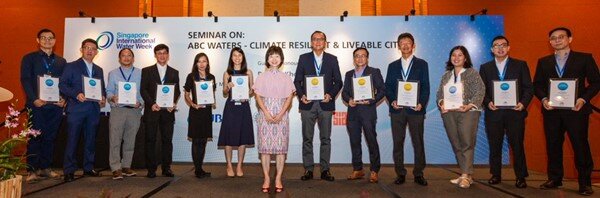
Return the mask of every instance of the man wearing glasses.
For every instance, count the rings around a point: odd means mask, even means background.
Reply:
[[[593,167],[593,162],[588,140],[589,115],[593,112],[590,103],[600,89],[600,76],[597,64],[591,54],[572,51],[569,46],[573,39],[570,29],[563,27],[558,27],[549,32],[549,42],[554,50],[553,54],[543,57],[538,60],[536,72],[534,79],[535,95],[541,100],[543,107],[542,111],[548,161],[548,180],[539,187],[543,189],[555,189],[562,185],[563,173],[563,149],[564,135],[566,131],[570,140],[575,158],[575,164],[578,174],[579,194],[589,196],[593,194],[591,186],[591,174]],[[576,79],[576,92],[574,97],[575,105],[569,109],[558,109],[552,101],[556,99],[550,96],[549,84],[551,79],[556,80],[563,80]],[[569,87],[559,85],[558,88],[566,89]]]
[[[304,181],[312,179],[314,168],[313,145],[314,127],[317,122],[319,127],[320,151],[321,179],[328,181],[334,181],[334,177],[331,174],[329,165],[331,150],[331,128],[333,111],[335,111],[335,99],[343,85],[337,57],[324,51],[327,45],[326,36],[322,31],[314,31],[311,36],[311,44],[312,52],[302,54],[299,58],[294,81],[299,101],[299,109],[301,114],[303,141],[302,153],[305,173],[300,179]],[[323,76],[324,95],[323,100],[307,100],[305,78],[307,76]]]
[[[56,178],[60,175],[50,169],[50,165],[53,158],[54,143],[62,118],[63,108],[65,104],[65,100],[61,97],[55,102],[45,101],[39,97],[38,92],[40,88],[38,84],[38,77],[43,76],[48,76],[58,78],[62,75],[66,60],[53,52],[56,41],[54,31],[47,29],[43,29],[38,32],[36,39],[40,49],[24,56],[21,65],[21,83],[26,95],[26,107],[31,110],[32,120],[32,128],[42,131],[40,136],[33,138],[28,141],[27,156],[28,168],[28,174],[26,181],[30,183],[43,178]]]
[[[106,100],[105,85],[102,68],[92,62],[98,51],[98,43],[94,40],[90,38],[83,40],[81,48],[82,57],[75,61],[67,64],[60,80],[59,86],[60,92],[67,98],[67,105],[66,109],[67,115],[67,123],[68,129],[64,160],[64,181],[69,182],[74,180],[74,172],[78,169],[77,165],[76,156],[77,147],[80,137],[83,132],[83,140],[84,144],[83,149],[83,165],[84,175],[96,177],[101,175],[94,169],[95,155],[95,146],[96,134],[100,118],[100,108],[104,107]],[[94,96],[85,96],[84,83],[88,83],[96,86],[101,85],[101,100],[90,99]],[[84,82],[84,77],[91,78]],[[92,83],[92,78],[97,80]],[[97,81],[101,82],[98,85]]]
[[[480,75],[486,87],[486,93],[484,98],[485,114],[485,126],[490,151],[489,156],[490,172],[492,176],[487,182],[493,185],[501,183],[502,147],[505,134],[514,156],[513,165],[514,171],[517,179],[515,185],[518,189],[527,187],[525,178],[528,176],[524,147],[525,118],[527,117],[527,107],[533,96],[533,86],[530,75],[529,69],[526,62],[515,58],[509,57],[510,48],[508,39],[503,36],[497,36],[492,41],[492,46],[491,50],[494,56],[494,59],[480,66]],[[516,95],[514,103],[509,105],[501,104],[495,104],[494,97],[502,97],[493,95],[499,87],[494,87],[494,83],[504,85],[506,90],[509,90],[510,86],[508,82],[515,82],[514,90]]]

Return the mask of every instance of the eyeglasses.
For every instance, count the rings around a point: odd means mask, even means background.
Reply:
[[[313,42],[320,42],[325,41],[325,38],[315,38],[311,39]]]
[[[367,58],[369,57],[365,54],[358,54],[353,56],[355,57],[353,58]]]
[[[554,36],[550,37],[550,41],[561,40],[565,39],[566,37],[567,39],[567,36],[563,34],[564,35]]]
[[[51,41],[49,40],[53,40],[56,38],[54,37],[48,37],[43,36],[39,37],[40,40]]]
[[[95,47],[86,46],[81,48],[84,50],[89,51],[95,51],[98,49]]]
[[[507,48],[508,46],[508,44],[506,43],[503,43],[501,44],[492,45],[494,46],[492,48],[496,49]]]

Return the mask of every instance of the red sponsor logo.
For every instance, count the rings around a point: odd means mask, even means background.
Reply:
[[[333,125],[346,125],[347,113],[348,112],[334,112],[333,115]]]

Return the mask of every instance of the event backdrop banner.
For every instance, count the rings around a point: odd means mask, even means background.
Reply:
[[[80,57],[81,41],[89,37],[98,41],[100,50],[94,62],[103,68],[106,78],[108,72],[118,67],[118,51],[123,48],[131,48],[135,54],[135,67],[142,68],[155,64],[153,46],[163,43],[170,47],[169,65],[178,70],[182,87],[187,75],[191,72],[194,56],[202,51],[208,55],[212,73],[217,77],[216,108],[213,112],[213,140],[207,145],[206,162],[225,162],[222,148],[217,147],[225,98],[222,93],[223,83],[222,76],[226,69],[231,48],[241,47],[245,52],[249,69],[257,76],[265,70],[265,54],[268,47],[274,45],[282,47],[285,59],[281,70],[294,78],[299,55],[310,52],[310,36],[316,29],[326,33],[328,45],[326,51],[337,56],[342,76],[353,67],[352,51],[358,47],[367,47],[370,53],[369,65],[380,69],[385,78],[388,65],[401,56],[396,43],[399,33],[410,32],[415,36],[415,55],[428,61],[431,87],[424,134],[427,164],[455,164],[456,162],[435,101],[435,94],[440,82],[451,48],[457,45],[464,45],[469,51],[476,68],[493,58],[490,53],[492,37],[504,34],[503,16],[477,16],[473,22],[468,16],[411,16],[407,22],[403,16],[372,17],[348,17],[342,22],[339,17],[281,17],[280,22],[274,17],[219,17],[218,22],[209,17],[159,17],[154,24],[151,18],[97,18],[93,24],[89,18],[66,18],[65,23],[65,35],[64,56],[69,61],[74,61]],[[336,110],[334,115],[331,140],[332,148],[331,163],[351,163],[351,153],[345,122],[347,107],[338,95],[336,99]],[[174,148],[173,161],[191,161],[190,143],[187,139],[188,108],[182,96],[178,103],[173,142]],[[378,107],[377,136],[380,148],[382,163],[391,164],[393,147],[390,120],[387,103],[383,102]],[[290,138],[287,162],[302,163],[302,136],[298,100],[295,98],[290,111]],[[475,164],[488,164],[488,146],[482,118],[479,123],[475,155]],[[413,163],[414,159],[410,136],[407,135],[405,147],[405,162]],[[256,146],[246,151],[246,162],[259,162]],[[319,161],[319,131],[315,130],[314,141],[315,161]],[[368,164],[368,150],[363,139],[363,161]],[[251,100],[254,121],[258,113],[254,99]],[[504,146],[503,163],[508,163],[508,148]],[[110,111],[108,106],[102,111]]]

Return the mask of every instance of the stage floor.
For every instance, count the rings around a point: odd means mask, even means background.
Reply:
[[[378,184],[370,184],[367,179],[349,181],[345,179],[353,169],[350,165],[332,165],[331,172],[337,179],[333,182],[329,182],[318,179],[303,181],[299,179],[303,172],[302,166],[298,164],[288,164],[284,172],[284,184],[285,190],[281,193],[275,193],[271,191],[268,195],[260,191],[262,183],[262,171],[259,164],[245,164],[245,175],[241,178],[229,178],[225,176],[225,164],[207,164],[204,169],[212,173],[212,177],[200,179],[194,177],[193,167],[192,163],[173,164],[174,178],[161,177],[158,170],[159,176],[153,179],[145,178],[146,170],[136,170],[138,177],[126,177],[122,180],[112,180],[112,176],[109,170],[102,171],[103,177],[80,177],[81,171],[77,172],[75,181],[68,183],[52,179],[43,180],[36,183],[23,185],[23,196],[28,197],[102,197],[109,194],[113,197],[260,197],[399,197],[484,197],[488,198],[499,197],[580,197],[577,193],[578,186],[576,180],[565,180],[562,188],[554,190],[540,190],[538,186],[546,180],[546,174],[530,171],[530,177],[527,178],[528,188],[524,189],[518,189],[514,187],[515,177],[511,167],[503,168],[503,180],[501,184],[491,186],[486,183],[490,176],[487,167],[477,167],[474,175],[475,183],[468,189],[462,189],[455,185],[450,183],[449,179],[457,177],[457,168],[453,166],[439,166],[429,165],[425,170],[425,177],[428,181],[429,185],[425,187],[415,184],[411,175],[412,167],[408,167],[408,173],[405,184],[399,185],[393,183],[395,177],[394,168],[389,165],[382,166]],[[600,188],[593,187],[595,192],[594,197],[600,197]],[[320,173],[316,173],[314,178],[319,178]],[[274,175],[274,163],[271,170]],[[368,164],[364,169],[368,173]]]

